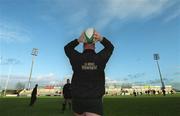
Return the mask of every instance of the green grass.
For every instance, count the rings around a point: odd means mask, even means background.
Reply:
[[[180,94],[175,94],[177,95],[159,96],[139,96],[135,97],[131,96],[108,97],[104,97],[104,116],[180,116]],[[28,105],[30,98],[20,97],[19,98],[15,97],[0,97],[0,116],[72,116],[72,112],[68,110],[67,109],[63,115],[61,112],[61,106],[63,99],[60,97],[42,97],[38,98],[36,104],[32,107],[28,107]]]

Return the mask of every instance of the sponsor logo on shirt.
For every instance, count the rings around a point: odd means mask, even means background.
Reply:
[[[82,70],[97,70],[97,65],[93,62],[86,62],[81,66]]]

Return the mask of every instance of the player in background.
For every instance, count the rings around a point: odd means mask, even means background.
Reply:
[[[66,104],[70,105],[69,106],[70,111],[71,109],[71,97],[72,99],[71,92],[71,86],[70,81],[71,80],[67,79],[67,83],[64,85],[63,89],[63,93],[64,101],[62,105],[62,112],[63,114],[66,108]]]

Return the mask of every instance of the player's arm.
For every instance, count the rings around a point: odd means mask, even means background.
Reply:
[[[76,50],[75,49],[75,48],[79,43],[77,39],[74,40],[70,42],[64,47],[65,53],[67,56],[68,57],[70,58],[80,53]]]
[[[75,47],[78,45],[80,45],[78,44],[84,42],[83,33],[82,33],[80,37],[78,38],[80,39],[76,39],[68,43],[64,48],[66,54],[69,58],[75,55],[81,54],[76,50],[75,51]]]
[[[97,54],[99,55],[103,58],[104,58],[106,62],[107,62],[111,55],[114,49],[114,47],[112,43],[107,39],[105,37],[101,37],[101,35],[100,34],[96,32],[94,36],[96,40],[96,41],[100,41],[100,43],[105,47]]]
[[[66,85],[63,86],[63,91],[62,92],[64,96],[65,93],[65,87]]]

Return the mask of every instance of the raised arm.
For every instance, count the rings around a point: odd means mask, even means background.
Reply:
[[[114,49],[114,47],[110,41],[104,37],[103,37],[101,41],[100,42],[104,47],[104,49],[99,52],[98,55],[102,56],[105,60],[107,62],[109,59]]]
[[[100,42],[104,47],[104,49],[99,52],[98,55],[103,59],[104,59],[105,62],[107,62],[111,55],[114,49],[114,47],[110,41],[104,37],[103,37],[97,32],[95,32],[94,35],[94,37],[96,41],[100,41]]]
[[[77,39],[74,40],[70,42],[64,47],[65,52],[67,56],[67,57],[71,58],[72,57],[79,54],[80,53],[76,50],[75,49],[75,48],[79,43]]]

